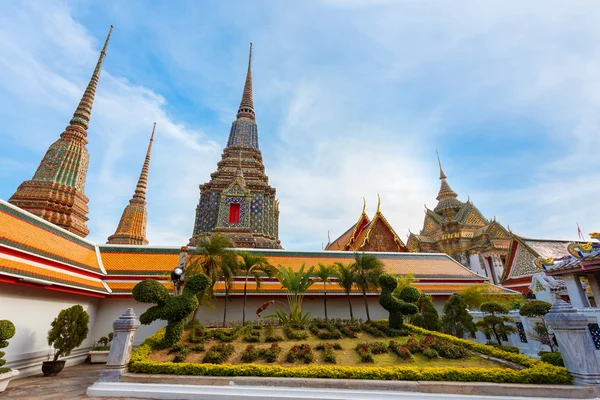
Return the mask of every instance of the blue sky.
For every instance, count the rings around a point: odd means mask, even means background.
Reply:
[[[250,40],[254,42],[254,92],[260,143],[268,176],[281,201],[280,238],[286,249],[320,249],[329,231],[334,239],[357,220],[366,196],[368,213],[374,213],[379,192],[382,210],[402,238],[422,228],[424,204],[433,209],[439,185],[435,149],[439,150],[449,183],[463,201],[469,197],[487,218],[494,217],[520,235],[539,238],[576,239],[576,221],[586,233],[600,230],[600,217],[594,206],[600,196],[600,49],[599,2],[579,1],[576,8],[562,1],[415,1],[333,0],[290,2],[274,1],[88,1],[0,2],[0,198],[7,201],[21,181],[31,178],[46,150],[65,128],[89,79],[110,24],[115,25],[104,66],[88,132],[90,164],[85,193],[90,197],[90,239],[103,243],[114,230],[123,209],[133,192],[154,120],[157,126],[148,193],[148,238],[152,244],[184,245],[191,234],[200,184],[208,181],[222,152],[241,97]]]

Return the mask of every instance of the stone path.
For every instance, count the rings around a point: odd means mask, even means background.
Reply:
[[[65,368],[60,374],[55,377],[45,377],[41,374],[20,379],[12,380],[5,391],[0,396],[1,400],[36,400],[41,399],[46,400],[57,399],[66,400],[77,399],[100,400],[96,398],[87,397],[85,393],[88,387],[94,383],[104,366],[104,364],[81,364]],[[102,400],[112,400],[109,398],[102,398]],[[118,398],[122,400],[126,398]]]

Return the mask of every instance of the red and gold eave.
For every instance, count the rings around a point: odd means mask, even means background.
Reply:
[[[0,282],[20,285],[41,287],[45,289],[98,297],[130,297],[134,285],[143,279],[156,279],[171,291],[172,285],[169,281],[169,273],[178,264],[180,248],[174,247],[111,245],[96,245],[12,205],[0,200]],[[446,255],[439,254],[391,253],[378,253],[377,257],[382,261],[389,273],[400,275],[411,273],[420,281],[415,285],[424,292],[432,295],[447,296],[470,285],[485,282],[486,278],[473,273]],[[297,270],[303,265],[310,266],[320,263],[331,264],[335,262],[351,263],[355,257],[352,252],[337,251],[317,252],[297,252],[282,250],[249,250],[265,256],[271,265],[285,265]],[[256,282],[249,281],[249,293],[253,296],[271,296],[286,295],[275,279],[264,279],[260,292],[256,291]],[[306,295],[319,297],[323,292],[323,283],[315,283]],[[236,277],[232,295],[241,295],[243,288],[243,277]],[[330,295],[345,295],[335,282],[326,286]],[[224,291],[223,284],[219,282],[215,288],[218,295]]]

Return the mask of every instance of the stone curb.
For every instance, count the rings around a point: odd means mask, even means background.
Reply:
[[[143,374],[125,373],[121,378],[120,382],[132,383],[216,386],[258,386],[281,387],[341,389],[362,390],[382,390],[439,394],[523,397],[537,397],[581,399],[594,399],[600,395],[599,391],[594,386],[519,384],[505,384],[474,382],[405,381],[389,381],[313,378],[309,379],[299,378],[251,377],[217,377],[166,375]]]

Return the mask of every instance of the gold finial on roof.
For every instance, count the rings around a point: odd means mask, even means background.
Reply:
[[[380,196],[381,195],[377,194],[378,200],[377,209],[376,213],[380,213]]]
[[[331,243],[330,235],[330,231],[328,229],[327,237],[328,235],[328,244]]]
[[[366,214],[366,200],[363,196],[363,207],[362,214]]]

